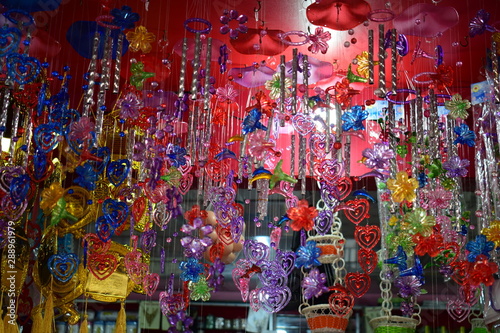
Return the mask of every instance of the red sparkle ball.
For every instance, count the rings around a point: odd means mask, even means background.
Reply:
[[[342,143],[337,141],[338,142],[335,142],[333,147],[335,147],[333,148],[337,150],[341,149],[342,145]]]
[[[351,41],[352,44],[356,44],[357,43],[357,39],[356,38],[352,38]]]

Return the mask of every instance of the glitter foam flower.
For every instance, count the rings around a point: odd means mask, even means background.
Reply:
[[[470,147],[474,147],[475,143],[476,135],[474,131],[470,130],[468,125],[464,123],[463,123],[459,126],[454,127],[454,131],[457,136],[453,143],[456,144],[466,145]]]
[[[432,228],[436,223],[435,217],[431,215],[427,215],[427,211],[422,208],[417,208],[405,214],[402,226],[402,228],[406,230],[412,234],[416,234],[418,233],[427,238],[432,232]]]
[[[500,220],[495,220],[490,223],[489,227],[485,228],[482,230],[482,234],[486,236],[488,240],[494,242],[496,248],[500,247]]]
[[[362,53],[356,56],[357,64],[358,66],[356,70],[359,76],[360,76],[364,78],[368,78],[369,76],[369,55],[367,51],[363,51]]]
[[[140,108],[142,107],[142,103],[136,94],[129,92],[121,99],[117,102],[117,106],[120,110],[120,117],[123,119],[135,119],[139,116],[140,112]]]
[[[354,131],[361,130],[365,129],[363,122],[368,116],[368,111],[364,110],[361,106],[357,105],[352,107],[350,112],[346,112],[342,114],[341,118],[344,122],[342,126],[343,131],[354,130]]]
[[[136,52],[140,50],[144,53],[149,53],[152,49],[151,43],[156,39],[154,34],[147,31],[146,27],[142,26],[135,27],[135,31],[131,31],[127,32],[126,36],[129,42],[130,42],[129,47],[131,51]]]
[[[390,160],[395,158],[394,152],[387,144],[381,143],[375,143],[372,150],[370,147],[363,150],[362,155],[364,159],[363,163],[369,168],[373,169],[380,170],[388,169],[390,164]]]
[[[395,287],[399,288],[399,295],[403,298],[417,297],[422,293],[420,288],[422,284],[419,278],[415,276],[405,276],[403,277],[398,277],[394,283]]]
[[[276,72],[271,80],[266,81],[265,86],[266,89],[270,91],[269,95],[271,99],[276,99],[280,97],[281,91],[281,74]],[[289,88],[291,87],[292,83],[290,78],[285,78],[284,82],[284,86],[285,98],[290,96],[291,92]]]
[[[467,110],[471,107],[471,103],[466,99],[462,99],[461,95],[459,94],[454,94],[451,99],[445,102],[445,106],[449,111],[448,117],[455,119],[459,118],[464,119],[466,119],[469,115],[468,111]]]
[[[302,280],[302,288],[304,289],[303,294],[306,299],[310,299],[314,297],[318,297],[324,293],[328,292],[329,288],[325,286],[327,281],[325,273],[320,273],[317,268],[313,268],[306,277]]]
[[[309,40],[311,44],[308,48],[309,51],[315,54],[316,53],[320,52],[325,55],[329,47],[327,43],[331,38],[331,36],[330,32],[325,31],[324,32],[322,27],[317,27],[314,34],[310,34],[309,36]]]
[[[208,284],[206,279],[203,275],[199,280],[198,282],[189,281],[188,288],[191,292],[190,296],[191,300],[196,301],[201,300],[205,302],[209,300],[211,295],[210,293],[213,289]]]
[[[307,200],[300,200],[297,206],[288,209],[287,213],[288,217],[292,220],[291,227],[294,231],[299,231],[302,229],[309,232],[313,228],[314,224],[314,220],[318,214],[318,210],[314,207],[309,207]]]
[[[449,191],[445,190],[442,186],[438,186],[433,190],[429,191],[426,196],[430,208],[439,209],[444,209],[448,208],[451,198],[452,200],[453,194]]]
[[[239,93],[231,84],[226,84],[226,86],[217,88],[216,93],[218,101],[222,103],[225,102],[229,103],[234,102]]]
[[[307,241],[306,245],[299,247],[296,253],[295,266],[299,268],[303,267],[307,269],[311,268],[314,266],[320,266],[321,262],[318,259],[321,254],[321,249],[317,247],[315,241]]]
[[[467,168],[470,164],[469,160],[465,159],[462,159],[458,156],[452,156],[449,160],[443,163],[443,167],[446,171],[447,169],[446,176],[449,177],[464,177],[466,176],[468,171]]]
[[[401,202],[405,200],[408,201],[413,201],[416,199],[416,195],[415,190],[420,186],[417,180],[413,178],[409,178],[407,173],[403,171],[396,173],[396,179],[388,179],[387,184],[388,189],[392,191],[392,199],[396,202]]]
[[[195,283],[199,281],[202,273],[204,272],[204,265],[200,263],[197,259],[193,258],[190,258],[186,261],[182,261],[179,266],[179,267],[182,272],[180,276],[180,278],[184,281],[191,281]]]

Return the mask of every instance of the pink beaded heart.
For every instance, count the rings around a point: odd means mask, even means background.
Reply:
[[[298,113],[292,117],[292,122],[293,126],[298,133],[303,136],[305,136],[312,132],[315,128],[315,124],[312,118],[308,115],[302,114],[303,113]]]
[[[156,273],[152,273],[150,274],[146,274],[144,277],[142,284],[143,288],[147,295],[151,297],[155,292],[158,286],[160,280],[160,276]]]

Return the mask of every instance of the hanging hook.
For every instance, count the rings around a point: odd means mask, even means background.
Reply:
[[[254,7],[254,11],[255,13],[260,12],[261,8],[262,8],[261,3],[261,1],[259,0],[257,0],[258,6],[258,8]]]
[[[467,47],[469,45],[469,41],[468,40],[469,36],[468,35],[464,37],[465,43],[464,45],[462,41],[461,40],[460,45],[463,47]]]

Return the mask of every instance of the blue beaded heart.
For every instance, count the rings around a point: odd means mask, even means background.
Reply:
[[[30,188],[31,181],[29,175],[20,175],[20,176],[13,178],[10,185],[10,196],[13,203],[17,206],[21,205],[25,200],[27,196]]]
[[[129,208],[127,204],[123,202],[112,200],[114,199],[106,199],[102,206],[102,210],[105,217],[111,224],[115,229],[120,227],[127,219],[129,214]]]
[[[107,170],[107,176],[109,180],[114,186],[118,186],[126,179],[131,167],[130,161],[126,159],[122,159],[120,160],[114,161],[109,164]]]
[[[39,148],[44,152],[47,153],[53,150],[58,145],[59,141],[59,137],[61,133],[55,123],[45,123],[47,124],[42,124],[37,127],[34,132],[34,139],[37,146]]]
[[[0,57],[4,57],[12,53],[17,51],[21,40],[21,35],[22,35],[21,31],[17,28],[13,27],[3,26],[0,30]]]
[[[55,254],[50,257],[48,261],[48,267],[52,275],[59,281],[64,283],[68,281],[73,277],[77,270],[79,262],[77,255],[73,253],[66,254]]]
[[[36,58],[27,56],[23,54],[14,53],[7,56],[7,68],[8,76],[15,81],[20,85],[24,85],[32,82],[39,76],[41,69],[40,62]]]
[[[96,233],[100,240],[104,242],[108,242],[114,234],[115,229],[112,224],[110,220],[109,220],[104,216],[100,216],[97,220],[95,224]]]
[[[109,163],[111,157],[111,153],[109,148],[107,147],[99,147],[98,149],[94,148],[91,149],[90,152],[93,155],[103,160],[99,161],[89,160],[88,163],[93,166],[94,169],[97,174],[101,174]]]

